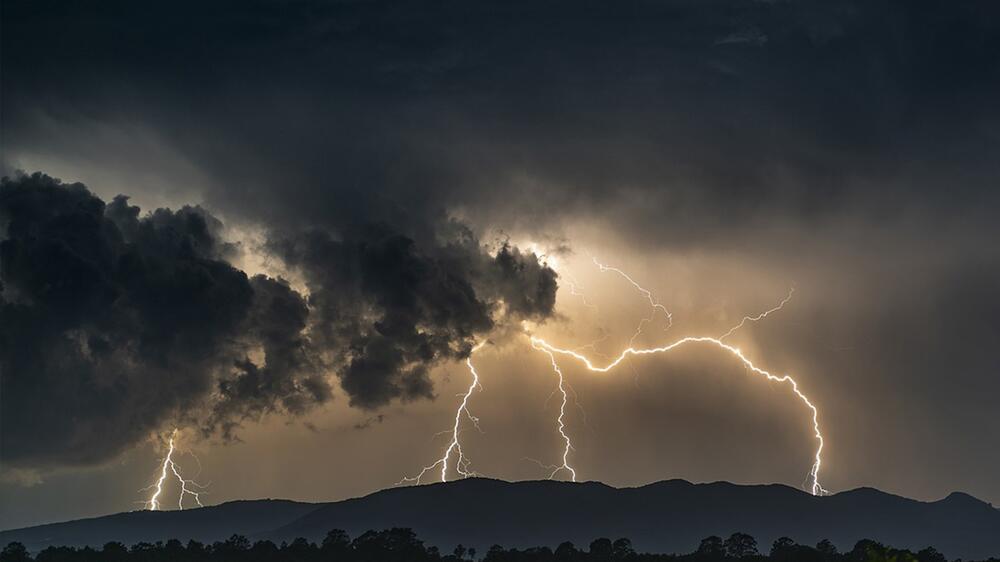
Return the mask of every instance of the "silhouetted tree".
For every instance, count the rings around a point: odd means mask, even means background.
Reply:
[[[916,554],[917,559],[921,562],[947,562],[947,558],[933,547],[927,547]]]
[[[725,557],[726,552],[723,539],[720,537],[713,535],[702,539],[696,552],[696,556],[709,559],[721,559]]]
[[[242,535],[235,534],[222,543],[218,543],[213,547],[213,551],[227,553],[238,553],[250,550],[251,544],[248,538]]]
[[[320,550],[325,560],[346,560],[350,551],[351,541],[349,535],[344,531],[340,529],[335,529],[328,532],[324,538],[321,544]]]
[[[580,553],[572,542],[566,541],[558,545],[554,552],[554,557],[561,562],[573,562],[581,558]]]
[[[772,545],[770,552],[770,556],[774,556],[777,554],[784,554],[791,551],[796,544],[794,540],[788,537],[781,537],[776,539]]]
[[[741,558],[758,555],[757,544],[756,539],[750,535],[738,532],[732,534],[724,543],[726,554],[731,557],[736,558]]]
[[[51,546],[41,551],[35,558],[36,562],[62,562],[74,560],[77,553],[76,549],[72,547],[59,546],[59,547]],[[137,557],[136,559],[142,560],[142,557]]]
[[[31,559],[25,546],[19,542],[10,542],[0,553],[0,562],[30,562]]]
[[[591,542],[589,546],[589,555],[592,560],[603,561],[610,560],[613,550],[613,545],[610,539],[606,538],[598,538]]]
[[[494,544],[488,550],[485,557],[484,556],[483,562],[500,562],[505,559],[506,551],[502,546]]]
[[[816,545],[816,549],[818,552],[824,559],[829,560],[837,556],[838,550],[834,544],[829,539],[823,539]]]
[[[292,543],[282,550],[282,559],[288,562],[307,562],[316,558],[319,551],[316,545],[304,538],[299,537],[293,540]]]
[[[382,562],[418,562],[430,559],[427,551],[411,529],[394,528],[381,531],[369,531],[356,538],[352,543],[352,549],[359,558],[364,561],[375,560]]]
[[[278,558],[279,551],[278,546],[271,541],[268,540],[256,541],[249,550],[249,559],[253,562],[267,562]]]
[[[864,539],[857,542],[851,551],[847,555],[848,559],[854,562],[867,562],[870,560],[877,560],[884,548],[881,544],[872,540]]]
[[[185,546],[176,540],[155,543],[139,542],[128,548],[117,542],[108,543],[99,551],[89,547],[50,546],[33,556],[21,543],[9,543],[0,553],[0,562],[465,562],[476,557],[475,549],[458,544],[453,553],[443,557],[435,546],[428,547],[409,529],[396,528],[379,531],[368,531],[352,541],[342,530],[328,532],[320,546],[302,537],[276,545],[266,539],[251,544],[245,536],[235,535],[208,548],[193,540]],[[820,541],[815,548],[797,544],[787,536],[774,541],[767,557],[757,553],[756,539],[744,533],[735,533],[726,540],[713,536],[703,539],[696,552],[687,555],[637,553],[628,538],[620,538],[614,541],[604,538],[595,539],[586,553],[569,542],[561,543],[554,551],[544,546],[521,550],[492,545],[481,562],[735,562],[944,562],[948,562],[946,557],[930,546],[915,554],[909,550],[892,548],[870,540],[859,541],[850,552],[841,556],[829,540]],[[1000,562],[996,557],[981,562]]]
[[[128,550],[121,542],[108,542],[103,547],[101,553],[102,560],[109,562],[122,562],[128,560]]]
[[[176,560],[182,558],[185,553],[184,545],[177,539],[169,539],[161,549],[165,559],[170,560]]]
[[[630,559],[636,555],[630,539],[626,538],[618,538],[612,545],[612,558],[617,561],[626,560]]]
[[[795,541],[788,537],[779,537],[772,545],[769,556],[772,560],[779,561],[787,561],[792,560],[796,552],[796,545]]]

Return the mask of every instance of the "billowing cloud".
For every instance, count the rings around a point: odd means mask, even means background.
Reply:
[[[342,237],[317,229],[271,244],[290,267],[302,269],[311,292],[307,299],[282,280],[259,275],[249,277],[227,261],[237,249],[220,239],[221,222],[202,208],[158,209],[145,215],[121,195],[107,205],[81,184],[65,184],[41,174],[4,179],[0,193],[2,312],[0,319],[0,366],[3,374],[1,457],[11,466],[42,467],[100,462],[112,457],[167,422],[192,423],[231,438],[241,422],[275,412],[297,415],[332,398],[331,377],[336,376],[353,404],[372,409],[395,399],[432,398],[434,389],[427,370],[440,361],[466,357],[477,337],[485,337],[498,323],[523,318],[543,319],[552,314],[556,287],[554,271],[505,244],[493,257],[463,228],[461,239],[425,248],[384,226],[362,227]]]

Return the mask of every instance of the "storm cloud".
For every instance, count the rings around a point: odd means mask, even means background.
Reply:
[[[231,438],[241,422],[275,412],[297,415],[332,398],[331,378],[336,376],[352,403],[368,409],[386,405],[393,399],[433,398],[433,384],[426,371],[440,361],[467,357],[476,338],[486,336],[498,323],[527,318],[543,320],[552,314],[556,284],[555,272],[504,244],[493,257],[463,227],[453,225],[463,236],[451,243],[422,250],[414,241],[385,227],[359,227],[359,233],[342,239],[319,230],[273,244],[291,268],[302,268],[310,290],[307,299],[282,280],[260,275],[249,276],[226,261],[238,249],[220,239],[221,222],[199,206],[143,214],[122,195],[107,205],[80,183],[67,184],[39,173],[4,179],[0,193],[2,309],[0,360],[3,376],[1,455],[9,465],[35,467],[96,463],[111,458],[167,422],[190,423]]]
[[[945,6],[934,2],[733,2],[640,2],[618,7],[601,2],[449,2],[436,6],[311,2],[240,4],[241,18],[229,17],[231,6],[163,3],[140,7],[123,2],[99,14],[57,2],[13,3],[7,15],[19,23],[5,34],[5,93],[9,102],[7,166],[59,156],[87,163],[104,159],[102,145],[122,156],[133,152],[107,131],[146,130],[205,176],[204,199],[213,208],[270,223],[343,225],[359,214],[419,237],[428,217],[446,208],[466,211],[474,223],[541,233],[569,217],[591,216],[647,243],[652,230],[657,244],[683,249],[725,245],[735,236],[786,223],[796,227],[835,222],[846,215],[874,221],[927,211],[947,220],[969,220],[968,197],[985,197],[992,205],[998,109],[991,101],[1000,85],[995,53],[1000,44],[995,6],[976,2]],[[178,164],[160,159],[161,174],[179,174]]]

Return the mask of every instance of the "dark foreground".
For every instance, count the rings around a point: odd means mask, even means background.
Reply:
[[[564,541],[586,546],[596,537],[629,537],[637,552],[692,553],[706,536],[728,537],[738,531],[754,536],[765,551],[779,538],[790,537],[800,544],[815,545],[826,538],[843,552],[850,551],[859,540],[867,539],[917,552],[931,545],[952,559],[981,560],[1000,555],[1000,510],[964,494],[954,494],[936,502],[921,502],[870,489],[857,489],[819,498],[785,486],[744,486],[725,483],[695,484],[674,479],[636,488],[614,488],[600,483],[538,482],[507,482],[483,479],[469,479],[445,483],[385,490],[360,498],[330,503],[310,504],[273,500],[242,501],[183,511],[140,511],[0,532],[0,545],[19,541],[33,554],[52,546],[102,548],[107,542],[165,544],[169,539],[214,544],[239,534],[252,542],[293,543],[297,537],[321,545],[330,529],[342,529],[352,537],[363,537],[369,529],[411,528],[427,545],[448,553],[459,542],[483,556],[494,543],[525,551],[542,545],[554,549]]]
[[[352,540],[343,530],[330,531],[319,545],[302,538],[277,545],[268,539],[252,542],[243,535],[235,535],[227,540],[208,545],[190,540],[186,545],[175,539],[166,542],[140,543],[128,547],[118,542],[109,542],[101,548],[48,547],[33,557],[21,543],[9,543],[0,554],[0,562],[181,562],[192,561],[248,562],[456,562],[480,560],[484,562],[649,562],[684,561],[701,562],[730,561],[753,562],[773,561],[832,562],[946,562],[948,558],[930,546],[917,552],[889,547],[870,540],[859,541],[850,551],[841,554],[829,540],[822,540],[814,546],[800,545],[786,537],[779,538],[767,549],[763,549],[751,535],[736,532],[727,539],[713,536],[701,540],[698,549],[685,555],[637,553],[629,539],[597,538],[584,550],[569,542],[563,542],[558,547],[506,548],[494,544],[484,554],[458,544],[450,554],[444,554],[435,546],[426,546],[411,529],[395,528],[381,531],[369,531]],[[987,562],[1000,562],[1000,558],[989,558]]]

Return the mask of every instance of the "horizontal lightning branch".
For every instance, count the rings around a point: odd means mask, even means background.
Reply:
[[[708,337],[685,337],[665,346],[650,348],[627,348],[614,359],[603,366],[596,365],[587,357],[573,350],[555,347],[544,340],[533,336],[531,340],[532,346],[552,354],[558,354],[574,358],[591,371],[605,373],[613,369],[628,357],[665,353],[687,344],[702,343],[714,346],[736,357],[747,369],[772,381],[788,384],[796,396],[804,403],[811,413],[812,423],[817,444],[814,461],[809,473],[809,483],[812,494],[817,495],[827,493],[819,482],[819,474],[822,463],[821,455],[824,445],[824,439],[819,425],[817,408],[799,388],[798,383],[789,375],[775,375],[758,367],[737,348],[725,343],[718,338]]]

